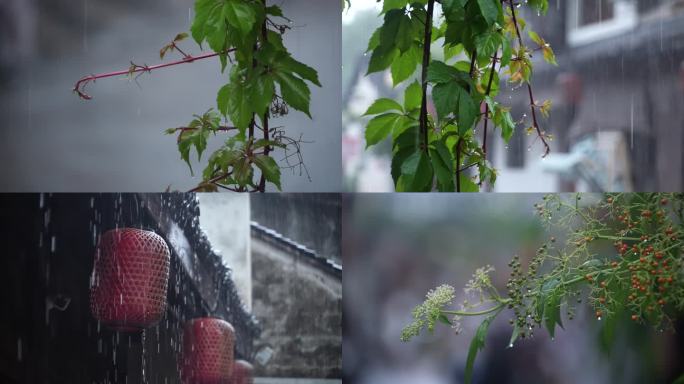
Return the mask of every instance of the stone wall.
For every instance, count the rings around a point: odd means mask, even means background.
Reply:
[[[342,292],[341,269],[318,259],[308,250],[293,251],[293,247],[288,247],[278,235],[257,233],[253,226],[252,235],[253,313],[259,320],[263,330],[261,337],[255,344],[255,351],[272,350],[272,355],[268,363],[262,364],[256,359],[256,376],[263,377],[328,378],[341,378],[341,348]]]

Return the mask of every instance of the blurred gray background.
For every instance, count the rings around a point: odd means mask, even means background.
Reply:
[[[215,106],[216,91],[227,81],[227,74],[220,75],[218,60],[207,60],[160,70],[139,78],[140,87],[124,78],[103,79],[87,87],[94,100],[84,102],[71,92],[75,82],[84,75],[126,69],[130,62],[153,65],[159,62],[158,50],[180,32],[188,31],[193,15],[193,0],[123,0],[114,2],[102,0],[0,0],[0,160],[2,167],[0,191],[141,191],[185,190],[197,185],[199,177],[192,178],[177,150],[175,137],[162,134],[164,129],[186,125],[195,115]],[[341,190],[340,55],[340,0],[278,0],[267,3],[281,5],[293,23],[284,40],[294,57],[318,70],[323,88],[312,87],[311,108],[313,120],[296,111],[285,118],[275,120],[272,124],[287,126],[290,136],[312,142],[301,148],[312,180],[296,172],[283,170],[283,191],[337,191]],[[200,52],[196,44],[189,40],[181,46],[194,55]],[[207,153],[221,144],[221,137],[211,140]],[[194,164],[195,171],[203,169]]]
[[[553,235],[563,244],[563,231],[547,231],[535,214],[533,205],[543,199],[541,194],[343,194],[342,213],[342,257],[345,268],[343,295],[343,382],[359,384],[462,384],[469,345],[482,318],[463,318],[463,332],[458,336],[447,326],[437,326],[433,335],[424,333],[407,344],[400,341],[401,329],[411,321],[411,310],[423,301],[428,290],[442,284],[451,284],[457,289],[453,309],[465,298],[463,289],[476,268],[490,264],[496,269],[491,275],[493,283],[503,292],[510,273],[507,263],[517,254],[525,266],[541,245]],[[684,342],[681,332],[659,332],[646,326],[635,324],[626,317],[617,318],[612,338],[602,332],[605,321],[597,321],[591,308],[583,304],[578,306],[575,318],[569,321],[563,311],[564,330],[557,330],[553,342],[544,330],[536,331],[533,339],[518,340],[512,348],[508,348],[512,327],[507,323],[512,313],[507,309],[491,324],[485,345],[475,363],[473,383],[530,384],[669,383],[682,372],[682,346]],[[600,195],[584,195],[582,202],[591,205]],[[605,242],[605,252],[614,252],[610,243]]]

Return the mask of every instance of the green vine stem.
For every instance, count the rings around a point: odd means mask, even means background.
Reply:
[[[455,289],[449,285],[441,285],[428,293],[424,302],[413,310],[413,322],[404,328],[400,339],[408,341],[426,329],[432,333],[437,323],[444,323],[461,332],[460,319],[465,316],[484,316],[483,320],[471,344],[466,365],[466,382],[470,381],[476,355],[484,346],[489,325],[500,313],[510,313],[512,330],[509,348],[520,338],[531,337],[537,328],[545,328],[553,340],[557,326],[563,327],[563,318],[573,320],[577,306],[585,302],[593,308],[596,319],[625,317],[640,324],[649,324],[658,329],[671,329],[675,318],[679,318],[684,310],[684,193],[632,193],[628,194],[606,194],[600,199],[583,204],[583,195],[546,195],[541,203],[535,205],[535,210],[550,232],[563,234],[564,240],[562,246],[552,235],[541,245],[532,259],[526,262],[515,255],[510,262],[511,273],[506,286],[506,296],[500,295],[490,277],[493,268],[489,266],[477,269],[465,288],[466,298],[476,297],[472,303],[466,299],[458,310],[449,309],[455,299]],[[607,244],[612,244],[614,251],[606,252]]]
[[[517,125],[525,123],[524,118],[519,122],[514,121],[509,108],[497,101],[500,83],[500,73],[506,75],[509,82],[527,86],[532,113],[527,134],[535,133],[543,146],[543,157],[549,153],[551,136],[541,129],[539,111],[544,118],[548,116],[551,104],[548,100],[541,103],[535,101],[530,83],[533,52],[541,51],[546,62],[557,64],[550,45],[527,26],[514,0],[383,0],[382,7],[383,25],[375,31],[370,39],[367,52],[371,52],[367,75],[390,69],[394,86],[407,83],[402,101],[385,98],[377,99],[363,116],[373,116],[366,126],[365,139],[369,148],[390,137],[392,144],[392,175],[396,191],[475,192],[494,185],[498,174],[486,156],[490,125],[500,129],[501,138],[508,143]],[[548,0],[530,0],[523,4],[537,13],[546,13]],[[444,60],[434,59],[430,47],[439,42],[444,47]],[[521,32],[525,30],[536,48],[528,48],[524,43]],[[483,127],[482,138],[479,143],[474,130],[481,122]],[[427,113],[430,99],[435,106],[436,116]],[[419,65],[421,69],[419,77],[414,79]],[[441,12],[435,15],[439,3]]]

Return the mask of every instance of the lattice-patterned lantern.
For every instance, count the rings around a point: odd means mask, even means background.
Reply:
[[[233,367],[233,375],[230,384],[253,384],[253,366],[246,361],[242,360],[236,360]]]
[[[170,258],[170,251],[165,241],[154,232],[131,228],[123,228],[105,232],[101,237],[96,252],[91,284],[90,299],[91,311],[94,317],[110,328],[121,331],[138,331],[155,324],[160,320],[166,308]]]
[[[228,383],[233,372],[235,335],[233,327],[226,321],[216,318],[196,318],[186,323],[184,329],[182,359],[180,364],[182,381],[186,384],[209,384]]]

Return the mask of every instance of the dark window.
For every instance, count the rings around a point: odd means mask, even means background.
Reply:
[[[579,16],[578,20],[580,26],[589,25],[612,19],[614,16],[614,0],[579,0]]]

